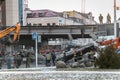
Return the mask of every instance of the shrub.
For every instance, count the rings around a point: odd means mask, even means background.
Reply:
[[[99,57],[96,61],[96,65],[100,68],[105,69],[120,69],[120,54],[115,53],[115,48],[114,50],[113,45],[109,45],[111,46],[107,46],[106,48],[99,51]]]

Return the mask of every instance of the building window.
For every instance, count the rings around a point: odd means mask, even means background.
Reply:
[[[50,26],[50,23],[47,23],[47,26]]]
[[[42,26],[42,24],[40,23],[37,25]]]
[[[52,26],[55,26],[57,24],[53,23],[52,22]]]
[[[36,13],[33,13],[33,17],[36,17]]]
[[[44,13],[38,13],[39,18],[40,17],[44,17]]]
[[[38,25],[34,23],[33,26],[37,26]]]
[[[27,18],[32,18],[32,16],[33,18],[32,13],[28,13],[27,16]]]

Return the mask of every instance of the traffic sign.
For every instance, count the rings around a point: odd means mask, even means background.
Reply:
[[[37,39],[37,34],[38,33],[34,32],[32,34],[32,39],[35,40]]]

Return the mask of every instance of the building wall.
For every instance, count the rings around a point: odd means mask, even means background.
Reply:
[[[27,13],[26,8],[28,8],[28,4],[27,4],[23,2],[24,6],[23,4],[23,25],[27,25],[28,21],[27,23]]]
[[[97,23],[93,20],[92,16],[93,18],[92,14],[89,15],[88,13],[89,18],[87,18],[81,15],[80,12],[74,11],[75,10],[71,11],[67,11],[63,12],[66,13],[70,16],[68,17],[73,17],[78,18],[82,20],[84,24],[95,24]]]
[[[81,19],[83,16],[80,15],[80,13],[73,10],[74,11],[67,11],[67,14],[70,16],[68,17],[73,17]],[[65,10],[65,12],[66,12],[66,11]]]
[[[1,20],[2,24],[2,25],[6,25],[6,8],[5,4],[6,4],[4,0],[2,3],[2,7],[1,5],[2,9],[2,22]]]
[[[58,18],[56,17],[51,18],[47,17],[42,17],[44,18],[27,18],[28,23],[34,24],[38,24],[47,25],[47,23],[51,23],[50,24],[54,23],[58,24],[58,20],[57,22]]]
[[[5,4],[6,8],[6,25],[9,26],[15,25],[19,20],[19,14],[18,16],[19,11],[18,6],[18,0],[6,0],[6,6]]]
[[[49,22],[51,26],[54,22],[56,25],[74,25],[72,24],[77,25],[83,25],[80,23],[73,22],[73,20],[66,19],[61,17],[42,17],[38,18],[27,18],[28,23],[34,24],[38,24],[47,25]]]

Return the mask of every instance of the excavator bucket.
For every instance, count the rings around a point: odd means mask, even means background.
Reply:
[[[17,22],[16,27],[14,34],[14,40],[13,38],[14,42],[17,38],[19,42],[20,34],[20,30],[21,28],[19,22],[18,24]]]

